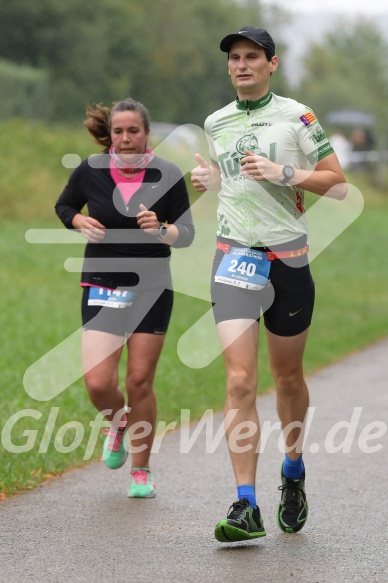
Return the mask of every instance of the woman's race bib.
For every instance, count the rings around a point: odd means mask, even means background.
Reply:
[[[104,288],[94,287],[90,287],[89,292],[88,305],[101,306],[115,308],[127,308],[132,305],[136,292],[125,290],[109,290]]]
[[[231,247],[229,253],[225,253],[215,275],[215,281],[217,282],[252,290],[259,290],[264,288],[268,284],[271,261],[267,261],[266,253],[254,249],[246,248]]]

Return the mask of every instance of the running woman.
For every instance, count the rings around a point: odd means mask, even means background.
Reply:
[[[103,448],[105,462],[109,469],[118,469],[125,463],[128,453],[124,438],[127,431],[133,448],[132,455],[131,482],[128,495],[135,498],[146,498],[155,496],[155,487],[149,463],[156,423],[156,398],[153,388],[154,377],[171,316],[173,297],[169,262],[172,247],[186,247],[192,243],[194,232],[186,184],[177,166],[156,156],[148,146],[150,125],[148,113],[144,105],[131,99],[126,99],[115,104],[111,109],[100,105],[88,107],[85,125],[93,138],[102,148],[103,153],[84,160],[73,172],[56,205],[56,212],[66,228],[79,230],[87,240],[81,280],[82,294],[82,350],[84,379],[91,402],[111,423]],[[127,399],[119,387],[118,368],[125,344],[127,348],[125,387]]]
[[[209,165],[198,153],[195,158],[199,164],[192,172],[192,183],[197,191],[216,190],[219,195],[217,245],[213,267],[211,289],[214,315],[225,361],[227,381],[225,414],[236,412],[225,428],[237,489],[237,501],[232,504],[226,518],[215,527],[215,538],[222,542],[254,539],[266,534],[256,496],[256,476],[260,430],[256,404],[258,373],[259,316],[264,318],[270,365],[277,393],[277,407],[283,431],[286,454],[281,464],[281,498],[276,513],[278,525],[283,532],[294,533],[302,529],[307,520],[308,510],[305,489],[305,469],[302,455],[303,427],[309,403],[309,394],[303,371],[303,357],[314,304],[314,284],[308,264],[308,233],[305,214],[304,190],[339,199],[346,197],[346,181],[338,160],[314,112],[308,107],[291,99],[275,95],[270,90],[270,77],[279,68],[274,42],[267,30],[245,26],[222,39],[220,49],[227,54],[228,74],[237,93],[237,99],[205,120],[211,160]],[[232,442],[237,430],[242,427],[238,443]]]

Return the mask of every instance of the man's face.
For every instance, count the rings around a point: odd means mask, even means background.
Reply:
[[[256,94],[260,97],[266,94],[269,89],[270,74],[277,69],[277,57],[275,56],[268,62],[263,48],[260,47],[255,43],[247,39],[242,39],[232,44],[228,58],[228,68],[232,83],[240,96]]]

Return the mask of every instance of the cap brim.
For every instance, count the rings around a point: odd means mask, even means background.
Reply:
[[[221,41],[220,46],[221,51],[225,52],[229,52],[231,47],[233,43],[239,40],[241,40],[241,38],[248,38],[248,37],[242,34],[238,34],[234,33],[236,34],[231,34],[227,36]]]
[[[264,48],[262,44],[258,42],[254,39],[250,38],[248,34],[235,33],[227,36],[221,41],[220,46],[221,51],[229,53],[231,47],[233,43],[238,41],[242,39],[247,39],[261,47]]]

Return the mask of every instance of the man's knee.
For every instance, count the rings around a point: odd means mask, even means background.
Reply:
[[[228,396],[231,400],[240,402],[243,401],[251,400],[255,401],[256,397],[257,386],[256,379],[244,372],[240,372],[238,373],[233,373],[229,375],[227,385],[227,392]]]
[[[305,384],[303,376],[303,372],[299,370],[295,370],[291,371],[275,373],[273,375],[276,389],[279,396],[287,398],[297,398],[305,389]]]

